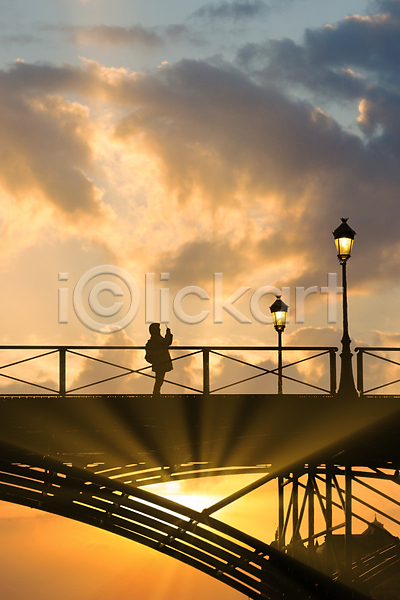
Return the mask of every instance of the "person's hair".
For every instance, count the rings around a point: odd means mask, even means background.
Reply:
[[[149,330],[150,334],[152,335],[156,333],[158,333],[160,327],[160,323],[152,323],[151,325],[150,323]]]

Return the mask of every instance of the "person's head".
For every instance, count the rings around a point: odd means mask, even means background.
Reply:
[[[151,325],[150,323],[149,329],[150,335],[160,335],[160,323],[152,323]]]

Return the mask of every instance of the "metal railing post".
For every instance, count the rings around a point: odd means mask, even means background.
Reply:
[[[283,380],[282,373],[283,368],[282,361],[282,331],[278,331],[278,393],[280,396],[283,392],[283,388],[282,381]]]
[[[361,396],[364,392],[363,377],[363,349],[359,348],[357,350],[357,388]]]
[[[60,348],[59,351],[59,395],[65,395],[66,393],[66,349]]]
[[[332,350],[329,350],[330,360],[330,392],[333,396],[336,392],[337,382],[336,359],[336,353],[334,349],[330,349]]]
[[[203,394],[209,394],[210,392],[210,366],[209,359],[210,353],[209,349],[204,349],[202,350],[203,360]]]

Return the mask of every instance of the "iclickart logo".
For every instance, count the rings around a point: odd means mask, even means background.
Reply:
[[[72,304],[76,316],[85,327],[99,333],[112,333],[126,328],[137,316],[141,303],[141,293],[137,282],[125,269],[112,265],[101,265],[86,271],[77,281],[72,296]],[[170,313],[171,303],[174,316],[181,322],[190,325],[202,323],[213,313],[213,324],[223,324],[224,312],[241,324],[252,324],[252,320],[233,305],[250,290],[248,286],[240,287],[224,300],[223,273],[215,273],[213,279],[213,290],[212,297],[204,288],[197,286],[184,286],[171,299],[170,288],[165,285],[159,289],[158,311],[156,308],[156,273],[146,273],[144,295],[146,323],[158,322],[169,324],[171,315]],[[262,286],[249,295],[249,311],[255,321],[264,324],[272,324],[272,316],[261,311],[260,302],[265,295],[280,295],[285,303],[290,305],[290,287],[284,287],[280,290],[273,286]],[[320,293],[327,296],[327,323],[334,324],[337,320],[337,295],[343,293],[343,288],[337,286],[337,273],[329,273],[327,286],[320,287]],[[318,292],[318,286],[306,288],[296,286],[294,308],[296,323],[305,323],[305,297]],[[69,320],[69,309],[70,287],[60,287],[58,291],[58,324],[67,324]],[[183,301],[190,296],[204,303],[204,309],[192,314],[187,313],[183,306]],[[69,282],[69,272],[58,273],[58,281]],[[169,281],[169,273],[160,273],[160,282]],[[108,292],[108,302],[104,301]]]

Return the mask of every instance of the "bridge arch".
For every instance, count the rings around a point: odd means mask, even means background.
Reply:
[[[27,506],[76,520],[117,534],[140,543],[188,564],[237,590],[250,598],[263,598],[271,600],[295,598],[299,600],[323,598],[362,600],[364,596],[290,557],[274,548],[214,518],[139,488],[129,487],[100,475],[95,475],[77,467],[70,467],[54,459],[27,451],[4,443],[1,448],[0,471],[0,500]]]

